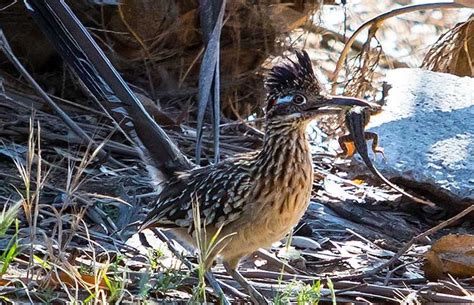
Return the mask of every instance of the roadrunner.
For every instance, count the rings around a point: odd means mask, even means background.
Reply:
[[[310,199],[313,179],[313,165],[306,133],[307,124],[319,115],[353,105],[368,106],[369,104],[359,99],[324,95],[321,84],[315,76],[308,53],[304,52],[296,52],[297,61],[288,59],[286,63],[274,67],[269,74],[265,83],[267,91],[266,106],[265,136],[262,150],[224,161],[217,164],[180,173],[166,182],[155,206],[141,226],[141,230],[152,227],[171,228],[181,238],[191,244],[195,244],[193,213],[193,200],[199,207],[201,223],[205,225],[207,239],[211,237],[221,228],[220,236],[227,236],[226,240],[210,256],[207,263],[209,267],[217,255],[221,256],[227,269],[234,273],[241,258],[263,247],[268,247],[274,242],[283,238],[300,219],[306,210]]]
[[[146,158],[150,168],[154,168],[161,178],[162,190],[155,206],[141,225],[140,230],[155,227],[171,229],[180,237],[194,246],[196,232],[193,219],[193,205],[199,207],[201,223],[205,226],[206,235],[210,238],[221,228],[220,237],[229,236],[209,257],[206,265],[210,266],[216,256],[220,255],[228,272],[248,290],[254,300],[259,303],[266,303],[265,299],[236,271],[240,259],[262,247],[266,247],[279,240],[297,223],[307,208],[310,198],[313,176],[312,160],[305,130],[309,122],[321,114],[338,112],[345,107],[370,105],[361,99],[327,95],[314,74],[309,56],[306,52],[296,52],[296,61],[290,60],[273,68],[266,79],[266,116],[264,145],[261,151],[245,155],[210,166],[200,168],[191,163],[149,115],[92,38],[64,2],[56,0],[33,1],[25,0],[26,7],[34,19],[87,89],[86,93],[90,94],[113,119]]]

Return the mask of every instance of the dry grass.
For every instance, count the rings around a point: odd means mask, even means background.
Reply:
[[[422,66],[424,68],[432,71],[449,73],[461,76],[474,76],[474,17],[470,17],[469,20],[460,23],[439,37],[438,41],[430,48],[423,61]]]

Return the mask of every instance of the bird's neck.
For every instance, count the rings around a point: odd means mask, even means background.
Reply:
[[[291,175],[302,166],[312,166],[310,155],[310,148],[306,133],[307,122],[295,121],[280,121],[278,122],[270,121],[266,123],[265,136],[263,148],[257,157],[257,168],[265,175]]]

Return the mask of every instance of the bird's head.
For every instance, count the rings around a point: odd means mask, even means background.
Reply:
[[[338,96],[333,96],[326,94],[322,85],[315,75],[312,66],[311,61],[308,55],[305,51],[296,51],[297,60],[294,61],[288,58],[286,62],[272,68],[265,81],[265,86],[267,90],[267,95],[266,118],[271,121],[275,120],[284,121],[308,121],[320,114],[328,113],[332,113],[350,106],[372,106],[368,102],[357,98]]]

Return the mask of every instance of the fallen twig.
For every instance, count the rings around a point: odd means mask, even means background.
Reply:
[[[335,278],[333,279],[342,280],[351,280],[360,279],[377,273],[388,267],[389,267],[399,259],[414,243],[438,231],[455,222],[468,214],[474,210],[474,205],[467,208],[461,212],[454,216],[444,221],[432,228],[414,237],[407,243],[391,258],[383,264],[377,267],[357,275],[344,276]]]

